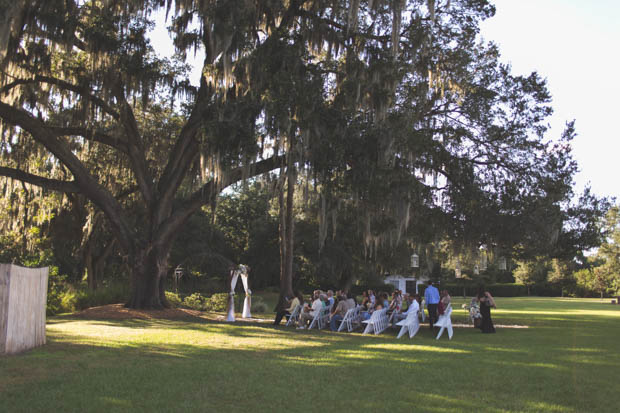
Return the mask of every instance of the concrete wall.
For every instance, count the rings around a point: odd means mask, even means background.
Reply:
[[[14,354],[45,344],[46,303],[47,297],[48,273],[48,267],[35,269],[25,268],[10,264],[0,264],[0,354]]]

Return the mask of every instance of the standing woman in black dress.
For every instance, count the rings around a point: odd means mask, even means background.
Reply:
[[[488,291],[484,291],[484,288],[481,287],[478,292],[478,296],[477,297],[480,304],[481,323],[480,328],[483,333],[495,333],[495,329],[491,317],[491,313],[490,311],[491,307],[496,308],[495,302],[492,296]]]

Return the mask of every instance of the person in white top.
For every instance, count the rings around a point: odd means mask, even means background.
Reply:
[[[305,306],[303,309],[299,320],[298,329],[304,329],[307,323],[313,319],[316,313],[321,310],[323,306],[322,302],[320,298],[320,292],[321,291],[317,290],[313,292],[313,301],[311,307]]]
[[[393,323],[395,324],[399,321],[406,318],[409,313],[410,315],[410,312],[418,313],[420,308],[419,304],[415,296],[414,295],[406,295],[406,300],[409,302],[407,311],[395,314],[394,315]]]

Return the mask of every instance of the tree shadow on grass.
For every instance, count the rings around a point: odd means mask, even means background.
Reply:
[[[323,411],[338,411],[356,405],[379,411],[463,411],[477,408],[478,400],[467,392],[476,391],[481,398],[487,398],[498,388],[480,389],[477,384],[462,381],[471,374],[489,376],[496,368],[493,362],[482,360],[473,363],[469,360],[475,353],[472,345],[452,343],[446,348],[394,341],[391,337],[374,336],[366,340],[354,335],[345,337],[349,340],[331,342],[328,347],[298,340],[294,348],[212,348],[191,344],[116,343],[112,346],[96,341],[84,342],[84,336],[65,334],[51,338],[49,345],[39,351],[46,354],[36,359],[40,368],[42,364],[48,376],[40,375],[33,382],[18,384],[13,381],[7,394],[14,404],[27,403],[26,387],[39,389],[39,397],[49,397],[48,411],[80,405],[71,394],[65,399],[51,396],[53,391],[73,393],[83,391],[80,382],[90,383],[88,387],[107,389],[88,396],[106,406],[106,400],[123,400],[123,406],[135,406],[149,387],[145,383],[162,374],[166,377],[166,387],[159,390],[170,400],[180,397],[188,403],[190,409],[199,410],[205,402],[212,409],[250,408],[254,411],[277,411],[286,405],[282,390],[294,388],[295,406],[315,406],[320,403]],[[528,403],[544,403],[548,401],[530,395],[513,400],[511,406],[516,410],[527,410]],[[498,403],[487,399],[485,411],[506,411],[505,396]],[[149,400],[141,408],[171,409],[172,404],[151,406]],[[28,368],[21,370],[13,369],[11,375],[29,375]],[[467,364],[463,371],[454,367]],[[238,393],[242,388],[245,396],[240,398]],[[162,403],[161,398],[154,394],[155,399]],[[42,389],[39,383],[48,382]]]
[[[0,366],[10,373],[4,378],[0,378],[1,388],[15,411],[25,411],[80,410],[84,403],[73,393],[85,393],[88,399],[112,411],[126,409],[177,410],[180,400],[187,411],[202,411],[207,404],[212,410],[249,409],[256,411],[290,411],[294,396],[294,406],[316,406],[317,400],[325,411],[340,411],[350,409],[352,405],[380,411],[460,411],[472,409],[490,411],[579,411],[582,396],[589,406],[600,411],[606,410],[595,396],[606,395],[610,385],[597,378],[595,385],[604,390],[588,389],[594,396],[578,392],[564,379],[572,368],[588,368],[586,360],[571,360],[560,345],[534,354],[529,346],[523,351],[516,346],[522,336],[536,337],[539,332],[500,331],[495,335],[483,335],[472,329],[458,329],[453,340],[435,340],[435,332],[424,328],[412,339],[395,339],[396,329],[377,336],[288,329],[249,323],[229,323],[206,320],[193,322],[162,320],[90,320],[64,318],[52,322],[47,346],[29,353],[20,359],[0,360]],[[167,336],[153,338],[161,329],[173,339],[186,334],[188,342],[167,341]],[[125,335],[117,339],[106,335],[106,326]],[[34,391],[38,397],[51,399],[48,403],[27,400]],[[597,364],[589,368],[601,368],[596,357]],[[64,398],[54,397],[60,391]],[[282,395],[289,389],[288,398]]]

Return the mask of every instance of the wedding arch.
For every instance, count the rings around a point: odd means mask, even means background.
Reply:
[[[228,301],[228,310],[227,321],[234,322],[235,320],[235,304],[234,299],[235,293],[235,289],[239,276],[241,278],[245,292],[245,297],[242,315],[243,318],[250,318],[251,314],[250,310],[251,306],[251,291],[249,288],[249,275],[250,267],[244,264],[240,264],[231,268],[229,278],[229,285],[230,289]]]

